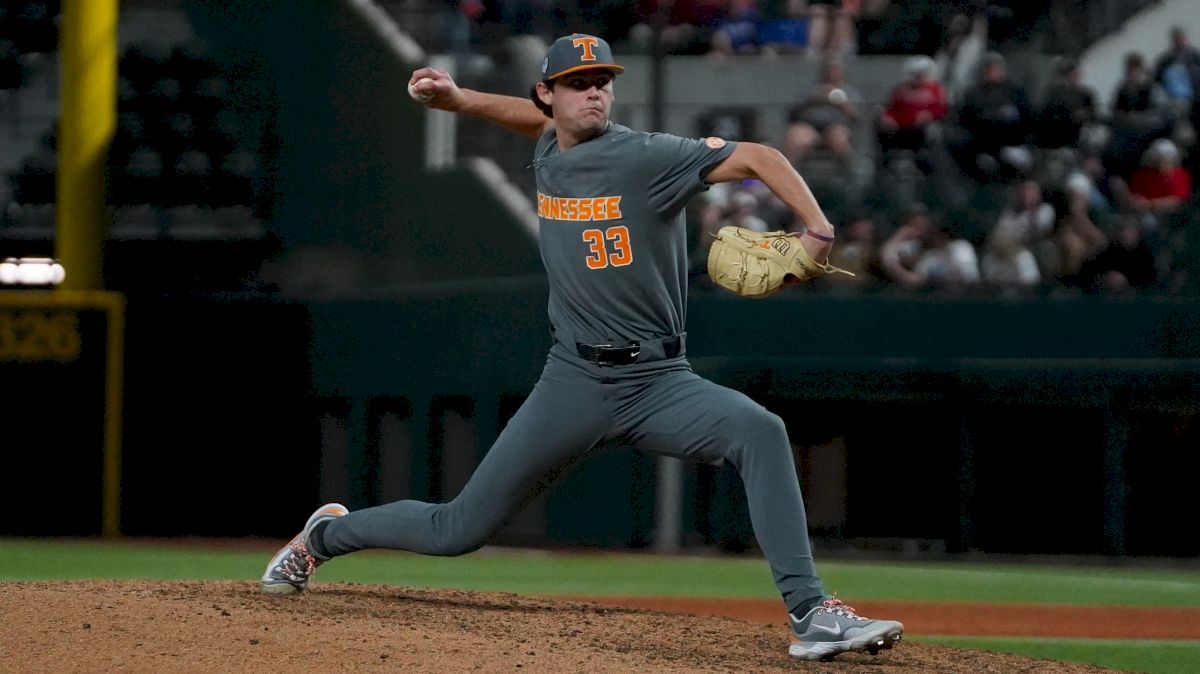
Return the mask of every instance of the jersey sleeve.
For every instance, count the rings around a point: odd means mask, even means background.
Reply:
[[[728,142],[718,138],[698,139],[681,137],[668,134],[651,134],[647,136],[641,167],[647,172],[642,176],[647,180],[650,205],[663,220],[673,217],[693,196],[707,189],[708,185],[704,179],[710,170],[730,155],[736,146],[736,142]]]

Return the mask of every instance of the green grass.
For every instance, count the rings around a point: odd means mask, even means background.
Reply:
[[[777,598],[766,563],[754,557],[666,557],[647,554],[602,554],[520,551],[495,548],[458,558],[440,558],[374,550],[341,558],[321,569],[320,581],[435,587],[528,594],[590,596],[615,595]],[[1095,605],[1200,606],[1200,572],[1122,567],[1037,566],[1013,564],[955,563],[854,563],[829,561],[818,565],[828,589],[854,600],[908,600],[1054,603]],[[192,540],[169,543],[142,541],[0,539],[0,582],[100,578],[123,579],[225,579],[256,580],[279,542],[247,541],[223,547],[216,542]],[[1200,670],[1200,642],[1009,638],[922,637],[920,641],[1098,665],[1153,674],[1191,674]]]
[[[488,549],[460,558],[438,558],[402,553],[373,551],[347,556],[322,568],[320,580],[563,595],[634,595],[775,598],[777,594],[766,564],[760,559],[724,557],[667,557],[645,554],[589,554]],[[827,588],[851,600],[919,600],[1182,606],[1200,606],[1200,571],[1121,568],[1054,567],[968,563],[866,563],[824,562],[819,567]],[[238,550],[210,548],[201,541],[169,546],[135,542],[69,541],[0,539],[0,580],[44,580],[86,578],[256,579],[277,543],[251,543]]]
[[[840,564],[821,565],[822,575],[829,587],[836,590],[840,583],[857,595],[875,599],[916,599],[936,601],[966,601],[1113,605],[1200,606],[1200,572],[1156,569],[1109,567],[1032,566],[971,563],[946,563],[942,564],[890,564],[886,565]]]
[[[1200,668],[1200,641],[1166,641],[1026,638],[1002,637],[915,637],[912,641],[941,644],[956,647],[1016,654],[1031,657],[1090,664],[1126,671],[1153,674],[1195,674]]]

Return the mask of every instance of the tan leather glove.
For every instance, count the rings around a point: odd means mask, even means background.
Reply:
[[[798,237],[782,231],[763,233],[733,226],[725,226],[719,230],[710,250],[707,265],[709,275],[715,282],[741,296],[755,298],[769,297],[785,285],[807,281],[832,272],[854,275],[849,272],[814,260],[803,247]]]

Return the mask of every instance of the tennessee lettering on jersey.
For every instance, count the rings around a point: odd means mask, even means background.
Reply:
[[[588,198],[568,198],[547,196],[539,192],[537,196],[537,216],[547,219],[569,221],[596,221],[613,220],[622,218],[620,207],[621,196],[608,196]]]

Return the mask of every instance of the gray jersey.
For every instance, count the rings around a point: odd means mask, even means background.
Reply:
[[[683,333],[685,319],[687,279],[687,250],[683,208],[691,197],[709,187],[704,180],[707,171],[731,154],[736,144],[715,139],[688,139],[672,135],[638,132],[615,123],[599,136],[560,154],[554,128],[543,135],[535,146],[535,165],[541,253],[549,277],[549,316],[555,332],[565,341],[623,344]]]

